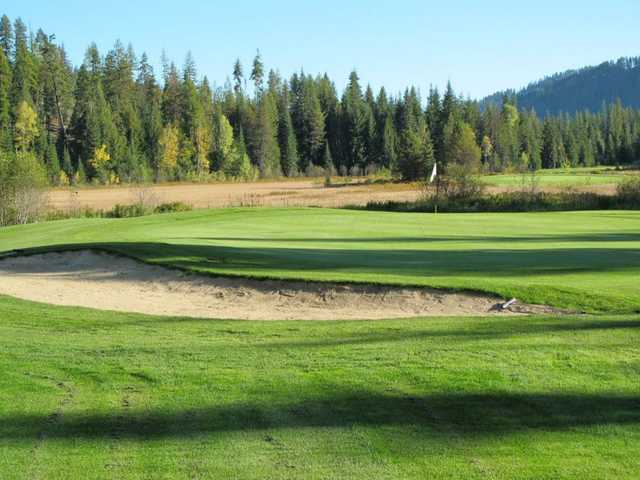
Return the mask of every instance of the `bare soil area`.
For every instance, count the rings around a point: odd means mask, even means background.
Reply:
[[[221,319],[280,320],[382,319],[422,316],[558,313],[549,307],[515,303],[509,310],[500,309],[501,301],[493,296],[468,293],[452,293],[422,288],[279,281],[264,281],[239,278],[225,278],[202,276],[146,264],[120,256],[89,251],[78,251],[7,257],[0,260],[0,293],[24,299],[53,304],[149,314]]]

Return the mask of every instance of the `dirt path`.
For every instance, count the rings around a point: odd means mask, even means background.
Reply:
[[[187,274],[109,254],[81,251],[6,258],[0,261],[0,293],[30,300],[59,305],[79,306],[109,310],[163,315],[227,319],[268,320],[284,320],[379,319],[424,316],[461,315],[482,315],[524,313],[551,313],[551,309],[540,306],[519,305],[511,312],[496,311],[495,307],[500,301],[494,297],[467,293],[446,293],[430,289],[279,281],[262,281],[237,278],[218,278]]]

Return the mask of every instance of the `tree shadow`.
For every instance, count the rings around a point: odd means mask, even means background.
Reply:
[[[38,414],[13,414],[0,417],[0,439],[11,440],[46,438],[50,439],[85,438],[97,439],[118,437],[142,439],[177,438],[200,434],[211,434],[235,431],[250,431],[318,427],[348,428],[356,426],[404,426],[412,428],[412,433],[426,437],[451,434],[474,437],[514,433],[529,430],[558,431],[594,425],[635,425],[640,423],[640,396],[633,395],[489,393],[444,393],[412,396],[362,392],[354,392],[300,400],[284,403],[264,397],[260,402],[172,410],[158,409],[112,413],[66,413],[55,416]]]
[[[558,275],[596,272],[633,271],[640,268],[640,249],[591,247],[587,248],[502,249],[471,249],[459,250],[447,249],[427,250],[405,249],[335,249],[268,247],[236,247],[215,245],[138,242],[113,242],[109,243],[66,244],[20,250],[18,253],[25,255],[48,252],[82,250],[86,249],[110,252],[152,263],[202,273],[229,275],[246,275],[248,269],[251,275],[270,279],[280,275],[281,270],[302,272],[330,270],[335,273],[366,273],[399,277],[476,277],[485,279],[529,275]]]
[[[521,242],[534,242],[538,243],[549,242],[557,243],[568,242],[590,242],[594,243],[611,242],[640,242],[640,233],[630,232],[612,232],[610,233],[573,234],[564,234],[560,235],[548,234],[521,236],[494,236],[472,235],[455,235],[447,236],[439,235],[417,236],[360,237],[354,237],[328,238],[262,237],[221,236],[211,237],[172,237],[172,240],[199,240],[215,242],[238,241],[242,242],[263,243],[355,243],[363,244],[372,243],[415,243],[466,242],[512,243]]]
[[[481,322],[465,329],[446,328],[440,329],[432,327],[419,330],[407,330],[400,328],[373,328],[354,335],[317,339],[311,338],[270,342],[262,342],[254,346],[260,348],[329,348],[337,346],[362,345],[396,342],[415,341],[444,338],[448,340],[467,341],[496,340],[527,335],[549,334],[571,332],[576,333],[600,330],[631,330],[640,328],[640,319],[624,320],[602,320],[592,319],[586,320],[574,317],[558,321],[558,316],[551,319],[529,319],[525,321],[521,318],[507,319],[503,318]]]

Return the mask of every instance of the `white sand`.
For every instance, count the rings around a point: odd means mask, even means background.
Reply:
[[[86,251],[76,251],[4,258],[0,260],[0,293],[24,299],[58,305],[77,306],[108,310],[164,315],[223,319],[282,320],[380,319],[422,316],[511,314],[516,313],[545,313],[552,311],[548,307],[519,305],[510,312],[498,312],[493,308],[501,301],[493,297],[463,293],[447,293],[430,289],[276,281],[262,281],[237,278],[219,278],[183,273],[175,270],[149,265],[116,255]]]

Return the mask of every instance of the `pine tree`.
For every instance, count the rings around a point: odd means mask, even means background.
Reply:
[[[338,168],[343,165],[344,161],[343,146],[343,141],[341,127],[340,110],[341,106],[338,98],[335,86],[326,73],[316,81],[321,111],[324,117],[325,133],[325,137],[329,145],[335,167]]]
[[[22,101],[24,101],[31,105],[35,104],[34,99],[34,95],[37,90],[37,71],[35,67],[35,61],[28,47],[27,40],[27,31],[25,26],[21,19],[17,19],[14,24],[15,41],[14,39],[15,57],[13,67],[12,87],[11,94],[12,104],[15,110]]]
[[[249,157],[247,153],[243,130],[241,129],[234,141],[232,148],[232,153],[233,159],[229,166],[228,170],[225,171],[225,174],[232,178],[246,180],[250,180],[254,179],[254,174]]]
[[[369,124],[366,109],[366,105],[364,101],[357,73],[354,70],[350,75],[349,82],[344,93],[342,101],[343,111],[343,130],[345,149],[347,163],[346,165],[349,170],[355,167],[364,170],[367,158],[367,150],[368,130]]]
[[[393,173],[397,172],[398,168],[397,141],[395,129],[390,113],[385,117],[382,137],[381,158],[381,162],[383,166],[390,169]]]
[[[291,87],[294,96],[292,108],[293,112],[292,117],[296,134],[300,162],[299,171],[304,173],[313,165],[317,165],[321,163],[325,140],[325,122],[314,80],[310,77],[306,77],[303,73],[298,84],[292,78]]]
[[[255,90],[256,97],[258,98],[262,95],[263,91],[264,67],[259,50],[258,50],[254,59],[253,63],[253,67],[251,72],[250,79],[254,82]]]
[[[12,136],[10,91],[12,82],[12,71],[8,59],[5,55],[3,50],[0,49],[0,150],[11,151],[13,142]]]
[[[258,113],[256,129],[258,138],[257,144],[256,155],[261,176],[264,178],[276,177],[282,175],[282,168],[280,162],[280,149],[278,141],[278,112],[276,102],[276,96],[275,92],[269,91],[261,96],[258,107]]]
[[[60,164],[58,156],[55,142],[49,139],[47,143],[47,147],[45,157],[45,164],[47,169],[47,173],[50,183],[54,184],[58,183],[60,176]]]
[[[281,164],[284,175],[291,177],[297,175],[298,171],[298,165],[299,161],[296,137],[293,128],[289,104],[289,91],[287,86],[285,85],[282,92],[278,106],[278,113],[279,117],[278,126],[278,139],[281,157]]]
[[[74,171],[69,150],[65,145],[63,152],[63,159],[61,167],[68,179],[73,178]]]
[[[178,70],[174,63],[171,63],[166,67],[165,72],[162,99],[162,108],[163,124],[179,124],[183,119],[183,98],[182,96],[183,90]]]
[[[241,63],[239,58],[237,58],[233,68],[234,88],[236,94],[239,94],[242,90],[243,75],[243,71]]]
[[[425,124],[420,131],[410,128],[403,129],[400,142],[400,150],[401,154],[398,164],[398,170],[404,180],[417,180],[426,178],[430,167],[432,167],[435,160],[432,142],[428,129]]]
[[[3,52],[8,61],[9,60],[12,59],[13,53],[13,30],[10,19],[4,14],[0,20],[0,48]]]
[[[425,115],[428,126],[432,134],[435,154],[438,162],[442,162],[444,158],[444,128],[448,121],[450,116],[455,113],[456,103],[456,98],[450,82],[448,82],[444,98],[441,100],[440,94],[437,88],[430,88]]]
[[[141,126],[141,135],[142,139],[141,152],[144,156],[148,165],[151,165],[156,175],[156,180],[160,180],[158,176],[159,170],[158,160],[160,155],[159,146],[159,141],[163,126],[162,123],[162,116],[161,93],[153,72],[153,68],[149,65],[147,55],[143,52],[138,68],[138,76],[136,81],[138,93],[138,98],[137,102],[138,106]]]
[[[543,168],[559,168],[564,162],[563,153],[563,149],[561,146],[561,140],[558,128],[550,118],[545,120],[543,125],[542,144],[542,152],[541,159]]]
[[[330,149],[328,142],[325,142],[325,147],[323,157],[322,165],[327,175],[332,175],[335,173],[335,169]]]

